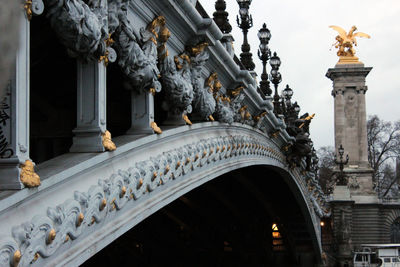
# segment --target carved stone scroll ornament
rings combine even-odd
[[[230,99],[221,95],[220,94],[217,98],[216,96],[216,102],[215,117],[218,121],[230,124],[234,122],[234,112],[230,105]]]
[[[12,266],[14,267],[18,265],[21,259],[21,251],[19,250],[19,246],[15,240],[15,239],[10,236],[1,236],[0,234],[0,266]]]
[[[162,83],[166,96],[166,102],[164,103],[164,107],[168,112],[168,116],[167,121],[171,120],[171,123],[183,121],[183,117],[192,112],[193,88],[190,67],[190,57],[186,54],[182,54],[173,58],[170,56],[166,56],[160,64],[160,67],[162,79]],[[190,120],[186,118],[186,123],[191,124]]]
[[[211,116],[215,111],[216,102],[213,96],[213,92],[212,90],[202,76],[202,70],[207,61],[209,57],[208,52],[204,49],[209,45],[206,43],[201,43],[193,47],[190,47],[186,50],[190,53],[192,82],[194,95],[192,104],[193,108],[192,117],[197,121],[205,121],[209,120],[213,121],[215,119]]]
[[[234,161],[247,156],[273,159],[283,164],[285,159],[281,152],[270,147],[271,145],[267,139],[262,139],[238,135],[234,136],[224,136],[200,140],[160,154],[143,161],[137,162],[126,170],[119,170],[106,179],[100,179],[97,185],[91,186],[87,192],[75,191],[73,198],[55,207],[49,207],[46,214],[36,215],[32,220],[13,227],[11,237],[0,237],[0,266],[26,266],[41,258],[48,258],[63,246],[69,246],[68,243],[91,231],[91,226],[104,220],[109,220],[127,205],[147,194],[151,194],[155,189],[176,179],[182,178],[200,168],[207,168],[208,164],[224,161]]]
[[[25,0],[24,7],[26,15],[26,17],[29,21],[31,20],[33,15],[40,15],[43,13],[44,9],[44,4],[42,0]]]
[[[229,90],[230,97],[224,95],[218,90],[214,90],[214,97],[217,103],[215,113],[216,119],[219,121],[229,123],[236,122],[240,122],[248,124],[252,126],[254,125],[251,115],[247,110],[247,106],[242,106],[242,103],[245,97],[245,96],[242,92],[243,87],[239,87],[235,89],[230,91]],[[218,82],[217,85],[218,88]]]
[[[230,98],[224,95],[220,92],[221,87],[222,89],[222,85],[221,83],[218,79],[218,74],[215,72],[208,77],[209,78],[205,81],[205,85],[207,89],[208,87],[208,92],[211,93],[214,99],[215,103],[215,108],[213,116],[215,116],[215,119],[221,122],[230,123],[231,123],[235,120],[233,118],[234,114],[232,108],[231,110],[230,102]]]
[[[159,76],[159,71],[157,67],[157,39],[158,35],[157,31],[160,30],[159,24],[165,23],[165,19],[157,18],[151,23],[149,25],[147,29],[141,29],[141,41],[144,43],[142,47],[139,45],[131,24],[127,18],[127,12],[122,10],[119,15],[119,20],[120,24],[115,31],[115,43],[114,45],[117,50],[118,56],[118,63],[128,78],[128,80],[133,90],[140,94],[145,91],[157,92],[161,92],[161,85],[158,80]]]
[[[78,58],[84,61],[98,60],[102,57],[107,57],[111,61],[115,60],[115,52],[111,47],[107,47],[106,41],[109,37],[108,24],[108,3],[104,0],[98,0],[88,1],[88,4],[82,0],[45,0],[47,15],[53,28],[62,44],[67,48],[67,52],[71,57]]]
[[[231,100],[231,105],[234,112],[234,121],[237,122],[242,122],[245,117],[247,113],[246,112],[247,107],[243,106],[242,103],[245,97],[246,96],[242,93],[241,93],[237,95]]]

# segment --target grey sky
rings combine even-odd
[[[280,85],[280,91],[288,84],[294,91],[293,99],[299,103],[302,112],[317,113],[311,125],[311,134],[316,148],[334,144],[333,113],[333,98],[330,94],[332,87],[332,83],[325,75],[328,68],[333,68],[338,60],[335,49],[330,50],[337,34],[329,25],[337,25],[348,31],[352,25],[356,25],[359,31],[372,35],[370,39],[359,38],[355,53],[365,65],[374,68],[367,77],[368,90],[366,95],[368,115],[376,114],[384,120],[394,121],[400,119],[400,0],[338,0],[334,1],[322,0],[253,0],[250,9],[253,19],[254,25],[249,32],[249,39],[257,73],[261,74],[261,63],[257,56],[259,41],[256,34],[265,21],[272,35],[269,46],[272,52],[276,51],[281,58],[282,64],[280,69],[283,79]],[[229,20],[233,28],[232,34],[235,39],[235,53],[239,55],[243,37],[241,32],[236,23],[236,16],[238,12],[238,6],[235,0],[226,0]],[[215,9],[213,0],[199,0],[211,17]]]

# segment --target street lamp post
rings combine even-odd
[[[286,85],[286,88],[282,91],[282,95],[281,106],[282,112],[285,117],[285,123],[287,120],[288,114],[291,107],[291,98],[293,95],[293,90],[288,86],[290,85]]]
[[[261,76],[260,87],[259,87],[261,96],[264,100],[266,96],[270,96],[272,92],[269,85],[268,76],[266,69],[266,65],[271,56],[271,52],[269,48],[268,49],[268,44],[271,37],[271,34],[265,23],[264,23],[262,28],[259,30],[258,35],[260,42],[258,53],[258,58],[262,61],[263,69]]]
[[[282,81],[282,77],[279,71],[279,69],[281,62],[279,57],[278,57],[276,52],[275,51],[273,55],[270,59],[270,64],[272,69],[271,72],[271,80],[274,85],[275,89],[273,101],[275,115],[283,114],[282,113],[282,111],[280,107],[280,97],[278,93],[278,84]]]
[[[237,21],[238,27],[242,29],[244,37],[244,40],[242,46],[241,45],[242,52],[240,55],[240,59],[244,67],[248,70],[253,71],[255,67],[255,65],[252,58],[252,53],[250,53],[250,46],[247,39],[247,34],[249,29],[253,26],[253,22],[252,17],[249,13],[249,8],[252,1],[253,0],[236,0],[239,5],[239,12],[240,18],[240,20],[238,15],[237,17]]]
[[[231,32],[232,28],[229,22],[228,17],[228,12],[224,9],[226,9],[226,2],[223,0],[217,0],[215,4],[216,11],[213,14],[214,20],[217,25],[222,32],[226,34]]]
[[[342,144],[341,144],[338,150],[339,154],[339,160],[337,160],[337,158],[336,153],[334,160],[335,164],[339,165],[339,169],[340,171],[338,176],[336,180],[337,180],[337,185],[347,185],[347,181],[346,176],[343,170],[344,170],[344,165],[346,165],[347,164],[349,160],[349,156],[347,154],[345,160],[343,159],[344,151]]]

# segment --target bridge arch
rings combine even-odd
[[[115,140],[118,148],[115,152],[96,154],[83,152],[80,156],[67,154],[53,159],[42,165],[38,171],[43,179],[40,193],[28,195],[24,190],[16,193],[14,206],[18,206],[17,200],[25,198],[24,204],[18,207],[18,212],[29,222],[21,224],[21,216],[9,216],[7,220],[0,220],[2,230],[12,234],[12,239],[7,239],[10,254],[18,250],[22,251],[21,266],[33,262],[41,266],[53,265],[72,266],[79,265],[149,216],[176,199],[207,182],[227,173],[251,166],[264,166],[274,171],[287,182],[305,216],[316,254],[318,259],[321,251],[319,228],[319,219],[315,212],[305,178],[298,168],[288,169],[284,153],[279,145],[279,139],[270,138],[262,132],[246,125],[235,123],[230,125],[216,122],[207,122],[165,130],[163,134],[143,137],[121,136]],[[61,166],[57,171],[50,166]],[[4,239],[1,248],[5,248]],[[64,197],[65,201],[60,203]]]
[[[299,204],[278,168],[270,165],[250,165],[250,166],[229,171],[195,188],[189,192],[179,197],[144,220],[86,262],[82,266],[94,266],[100,263],[123,265],[126,260],[125,255],[129,254],[129,262],[134,262],[146,266],[170,265],[179,266],[211,266],[215,264],[222,266],[255,266],[259,264],[274,265],[278,263],[293,266],[313,266],[316,262],[317,256],[311,242],[318,239],[309,232],[314,230],[304,217]],[[278,224],[280,235],[279,240],[273,240],[271,225]]]

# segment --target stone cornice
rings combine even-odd
[[[353,66],[355,67],[349,67],[331,68],[327,70],[326,77],[327,77],[333,81],[338,78],[340,77],[353,76],[357,76],[366,77],[372,69],[372,67],[359,67]]]

